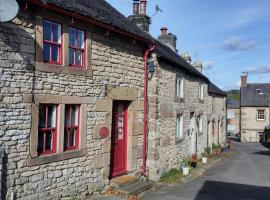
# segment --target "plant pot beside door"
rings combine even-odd
[[[208,158],[208,156],[206,152],[205,152],[201,154],[202,158],[202,162],[203,164],[207,164]]]
[[[184,166],[183,165],[182,170],[184,176],[188,176],[189,174],[189,170],[190,170],[189,166]]]

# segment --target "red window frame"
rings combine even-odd
[[[84,31],[84,30],[73,27],[69,27],[68,33],[70,29],[74,29],[76,31],[75,46],[73,46],[69,44],[69,49],[73,49],[74,51],[73,57],[74,61],[74,64],[70,64],[70,60],[69,62],[69,66],[72,67],[81,68],[85,68],[85,57],[86,41],[86,31]],[[84,42],[83,48],[79,47],[78,46],[78,31],[82,31],[84,34],[84,38],[83,42]],[[76,51],[81,51],[82,53],[82,63],[81,65],[75,64],[76,62]]]
[[[80,119],[80,105],[69,105],[65,105],[65,111],[68,106],[69,110],[69,123],[66,127],[65,120],[66,122],[66,115],[65,113],[64,125],[65,123],[64,132],[64,151],[68,151],[78,149],[79,145],[79,141]],[[72,110],[73,110],[75,106],[77,106],[78,110],[77,116],[78,118],[78,125],[76,125],[72,124]],[[75,129],[75,144],[71,146],[70,145],[69,143],[70,139],[70,131],[71,129]],[[68,136],[67,142],[68,140],[67,146],[65,146],[65,131],[67,128],[67,138]]]
[[[58,105],[47,104],[43,104],[45,107],[45,127],[43,128],[38,128],[38,134],[40,134],[40,130],[42,132],[43,136],[43,148],[41,151],[38,147],[39,155],[45,155],[49,154],[56,153],[56,147],[57,137],[57,133],[58,121],[57,123],[58,115]],[[55,126],[56,127],[48,127],[48,112],[49,106],[56,106],[56,116],[55,121],[56,119]],[[52,144],[51,150],[46,150],[46,134],[49,132],[47,131],[51,131],[52,135],[52,140],[51,144]]]
[[[63,28],[62,24],[57,22],[45,19],[43,21],[43,53],[44,51],[44,44],[48,44],[50,47],[50,57],[49,62],[45,62],[45,61],[43,58],[43,62],[53,64],[61,65],[62,63],[62,53],[63,37]],[[54,33],[52,27],[53,27],[53,23],[54,24],[60,25],[61,31],[61,38],[60,43],[56,42],[53,41],[53,39]],[[44,37],[44,23],[45,21],[51,23],[51,38],[50,42],[49,40],[45,40]],[[58,46],[59,50],[59,62],[55,61],[52,60],[52,45],[54,45]]]

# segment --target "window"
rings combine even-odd
[[[227,118],[230,119],[234,119],[235,117],[235,112],[233,111],[228,111],[227,114]]]
[[[52,105],[40,104],[39,109],[39,113],[38,134],[38,154],[41,155],[53,153],[55,153],[56,149],[57,126],[57,105]]]
[[[200,84],[199,87],[199,99],[202,100],[204,99],[204,89],[203,84]]]
[[[177,74],[176,77],[176,96],[182,98],[184,98],[184,81],[183,77],[180,76],[180,74]]]
[[[64,134],[64,149],[65,151],[77,149],[78,148],[79,132],[79,106],[77,105],[66,105],[65,108],[65,120],[64,125],[65,123]]]
[[[261,109],[257,110],[257,120],[265,120],[265,110]]]
[[[203,131],[203,119],[202,114],[198,116],[198,125],[199,133],[202,133]]]
[[[228,130],[231,131],[235,131],[235,125],[228,125]]]
[[[61,25],[52,21],[46,20],[44,20],[43,23],[43,60],[45,63],[60,64],[61,64],[62,48],[62,29]]]
[[[183,136],[183,115],[181,114],[177,114],[176,121],[176,140],[178,140],[182,138]]]
[[[69,28],[69,65],[74,67],[83,68],[85,64],[85,32],[81,30],[73,28]]]

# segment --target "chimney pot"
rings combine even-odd
[[[186,52],[181,55],[183,59],[187,61],[189,63],[191,63],[191,57],[188,52]]]
[[[168,34],[168,28],[166,27],[162,27],[161,30],[161,35],[164,36]]]
[[[141,0],[141,8],[140,6],[141,13],[142,15],[146,15],[146,8],[147,0]]]
[[[133,13],[134,15],[138,15],[139,13],[139,0],[133,0]]]
[[[202,72],[203,66],[201,62],[201,61],[198,60],[194,62],[193,66],[200,72]]]

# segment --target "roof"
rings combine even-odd
[[[38,1],[40,2],[44,1],[48,3],[48,5],[52,5],[75,13],[79,15],[85,16],[105,24],[110,25],[131,34],[142,38],[147,40],[151,40],[152,39],[150,35],[146,32],[142,30],[134,24],[118,11],[108,3],[104,0],[41,0],[43,1]]]
[[[208,92],[218,94],[218,95],[227,96],[226,92],[225,92],[219,88],[214,84],[211,82],[210,82],[208,86]]]
[[[236,99],[232,100],[234,99],[229,99],[227,102],[227,108],[230,109],[239,109],[240,107],[240,100]]]
[[[155,40],[155,41],[157,45],[155,50],[157,54],[158,57],[161,57],[168,61],[172,62],[177,65],[181,67],[189,73],[201,78],[208,82],[209,81],[207,77],[197,70],[189,63],[186,61],[179,55],[169,47],[166,45],[157,40]]]
[[[265,83],[261,84],[247,84],[247,86],[241,88],[241,107],[268,107],[270,103],[270,83]]]

